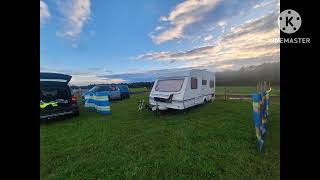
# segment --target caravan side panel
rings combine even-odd
[[[214,73],[205,71],[192,71],[189,78],[188,79],[188,83],[185,92],[184,100],[185,98],[185,106],[186,108],[200,104],[204,103],[204,100],[209,101],[213,98],[212,94],[216,92],[214,87],[210,87],[210,80],[214,80],[215,83],[215,78]],[[191,86],[191,82],[193,78],[196,78],[197,84],[197,88],[192,90]],[[202,85],[202,80],[206,81],[205,85]]]

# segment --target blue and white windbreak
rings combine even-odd
[[[91,92],[86,94],[85,97],[85,107],[96,111],[97,112],[103,114],[111,114],[110,101],[109,103],[108,93],[105,91],[101,92]]]

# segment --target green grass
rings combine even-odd
[[[142,92],[151,91],[146,88],[129,88],[129,91],[132,93],[138,93]]]
[[[225,87],[227,91],[227,94],[235,94],[233,95],[239,94],[243,95],[241,94],[247,95],[252,93],[256,91],[256,87],[254,86],[218,86],[217,85],[216,90],[217,95],[224,95]],[[280,96],[280,87],[272,87],[271,95],[274,96]]]
[[[217,85],[216,90],[217,95],[224,95],[225,87],[227,91],[227,94],[238,95],[236,94],[243,95],[248,95],[256,91],[256,87],[254,86],[218,86]],[[280,96],[280,87],[276,86],[277,87],[272,87],[271,95],[274,96]],[[130,92],[136,93],[138,92],[140,92],[151,91],[143,88],[130,88]]]
[[[129,99],[112,103],[112,115],[105,116],[82,109],[79,117],[71,119],[40,125],[40,171],[41,179],[180,179],[279,179],[280,173],[280,102],[271,102],[271,118],[267,135],[265,152],[261,154],[257,152],[255,134],[252,117],[252,106],[250,101],[229,101],[217,100],[211,103],[191,109],[186,112],[167,113],[156,115],[149,111],[137,112],[137,101],[143,98],[147,100],[147,94],[136,94]]]

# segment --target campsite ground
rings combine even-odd
[[[148,100],[148,93],[140,93],[132,95],[128,100],[112,102],[112,115],[104,116],[81,108],[80,117],[40,125],[40,171],[41,179],[126,179],[179,179],[193,177],[197,179],[280,179],[280,103],[278,98],[271,101],[271,118],[266,139],[265,153],[261,154],[257,152],[255,134],[252,117],[252,105],[250,101],[228,100],[219,100],[193,108],[185,112],[171,112],[158,115],[148,111],[137,112],[137,102],[141,99]]]
[[[226,89],[227,93],[227,94],[236,95],[249,95],[256,90],[256,87],[254,86],[218,86],[217,85],[216,90],[217,95],[224,95]],[[276,96],[280,96],[280,87],[276,86],[272,88],[271,95]],[[132,88],[131,87],[130,92],[134,93],[138,93],[142,92],[149,91],[148,89],[144,88]]]

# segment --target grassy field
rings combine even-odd
[[[256,87],[254,86],[218,86],[217,85],[216,90],[217,95],[224,95],[225,87],[227,91],[227,94],[231,94],[235,95],[239,94],[244,95],[248,95],[256,91]],[[280,87],[272,87],[271,95],[274,96],[280,96]],[[142,88],[130,88],[130,92],[135,93],[144,92],[149,90]]]
[[[265,152],[261,154],[257,152],[255,132],[252,117],[252,106],[250,101],[229,101],[217,100],[211,103],[193,108],[185,112],[173,112],[157,115],[148,111],[137,112],[137,101],[143,98],[147,101],[148,93],[132,95],[130,99],[112,103],[112,115],[105,116],[82,109],[80,117],[40,125],[40,173],[41,179],[181,179],[280,179],[280,102],[271,101],[271,118],[267,135]]]
[[[256,87],[254,86],[218,86],[217,85],[216,90],[217,95],[224,95],[225,87],[227,91],[227,94],[251,94],[256,91]],[[271,96],[280,96],[280,87],[272,87]]]

